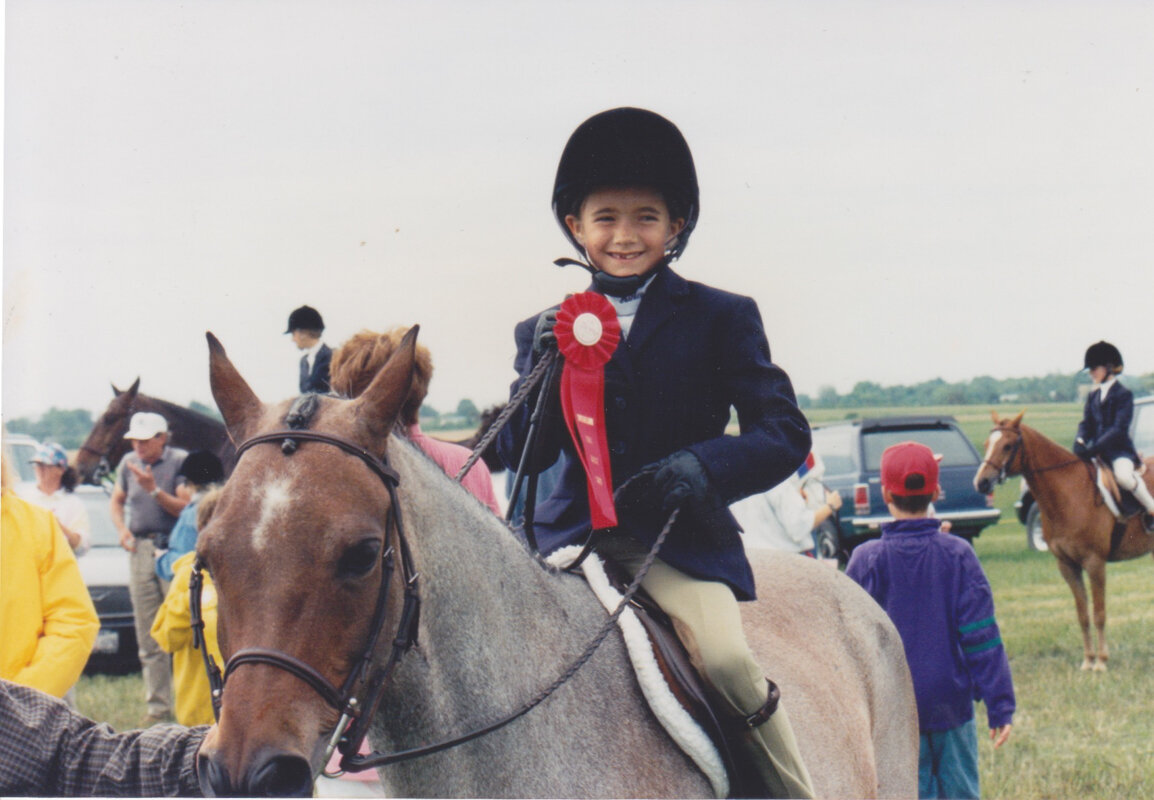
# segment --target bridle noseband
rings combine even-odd
[[[396,490],[400,477],[386,462],[355,443],[337,436],[308,430],[282,430],[252,437],[237,447],[237,458],[253,446],[266,443],[278,444],[285,455],[290,456],[297,450],[301,441],[324,443],[355,455],[379,477],[389,491],[390,503],[386,541],[390,529],[396,533],[404,585],[404,601],[390,657],[383,667],[373,670],[373,662],[383,626],[391,577],[395,570],[396,552],[392,546],[384,546],[381,558],[381,580],[368,639],[355,665],[339,689],[305,661],[280,651],[266,648],[243,648],[226,661],[223,675],[205,646],[204,623],[201,606],[204,562],[197,556],[190,579],[190,614],[195,646],[200,648],[209,678],[214,716],[219,721],[224,686],[231,675],[244,664],[262,664],[285,670],[307,684],[341,715],[331,737],[324,758],[326,764],[334,751],[340,750],[343,762],[358,752],[391,674],[405,653],[416,644],[419,613],[418,577],[404,532]]]

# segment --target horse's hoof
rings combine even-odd
[[[1091,671],[1094,667],[1094,663],[1089,659],[1085,659],[1082,663],[1080,669],[1083,671]]]
[[[1093,672],[1106,672],[1108,668],[1106,662],[1102,661],[1097,661],[1093,667]]]

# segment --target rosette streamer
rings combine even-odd
[[[586,473],[592,526],[596,529],[612,527],[617,525],[604,415],[604,366],[610,359],[621,337],[620,326],[613,306],[601,295],[591,291],[569,296],[559,309],[554,330],[560,352],[565,358],[560,389],[563,416]]]

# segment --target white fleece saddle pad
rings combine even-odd
[[[618,620],[631,662],[643,694],[655,716],[677,744],[697,765],[709,780],[717,797],[723,798],[729,795],[729,778],[722,759],[710,737],[684,708],[671,691],[660,670],[647,633],[632,609],[626,608]],[[602,562],[596,554],[591,553],[580,566],[588,585],[608,612],[615,611],[623,596],[609,583]],[[553,552],[546,560],[553,567],[561,569],[573,562],[583,549],[574,545]]]

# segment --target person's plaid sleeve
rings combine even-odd
[[[99,796],[196,796],[201,794],[196,773],[196,755],[208,728],[159,725],[146,730],[117,733],[105,724],[98,724],[74,712],[62,702],[41,692],[0,680],[0,795]]]

